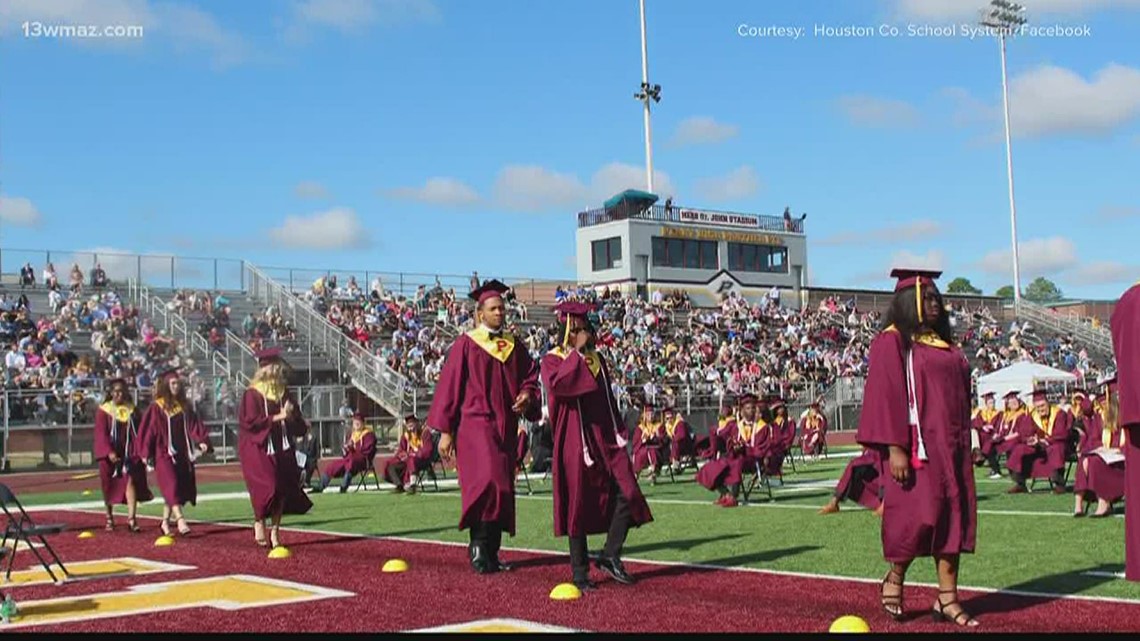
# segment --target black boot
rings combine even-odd
[[[572,536],[569,541],[573,584],[582,592],[597,590],[597,585],[590,580],[587,541],[586,535],[576,537]]]
[[[474,525],[470,528],[470,536],[471,538],[468,549],[471,566],[477,574],[487,574],[495,572],[497,569],[491,561],[491,557],[487,547],[487,539],[486,524],[481,522]]]
[[[487,533],[487,547],[491,564],[495,567],[496,571],[509,571],[513,569],[512,565],[502,562],[499,557],[502,539],[502,528],[500,524],[496,522],[490,522],[483,524]]]

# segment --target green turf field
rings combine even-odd
[[[642,487],[650,502],[656,521],[630,533],[625,557],[880,579],[886,570],[880,555],[878,518],[853,504],[845,503],[840,514],[820,516],[814,512],[831,494],[823,482],[837,479],[849,458],[835,458],[798,467],[799,473],[785,475],[786,486],[774,488],[775,500],[769,504],[759,491],[750,505],[728,510],[712,504],[715,495],[694,483],[690,471],[671,484],[667,476],[654,487],[643,480]],[[1113,578],[1082,575],[1086,571],[1122,572],[1124,519],[1072,519],[1073,495],[1053,496],[1042,483],[1037,494],[1005,495],[1009,480],[989,481],[984,470],[978,470],[979,515],[978,554],[965,556],[961,572],[963,585],[1050,593],[1113,596],[1140,600],[1140,585]],[[465,542],[468,534],[458,531],[459,493],[453,486],[414,495],[397,495],[388,491],[339,494],[333,489],[312,497],[316,506],[308,515],[286,518],[285,525],[343,532]],[[533,495],[528,495],[522,482],[518,502],[518,536],[504,541],[505,546],[565,551],[566,540],[552,537],[550,486],[532,477]],[[246,499],[204,500],[186,511],[190,519],[244,523],[252,518]],[[935,578],[930,561],[918,561],[908,575],[908,581],[933,582]],[[73,502],[81,499],[74,494],[36,496],[35,503]],[[203,494],[242,491],[240,483],[201,487]],[[159,514],[161,509],[157,501],[143,508],[145,514]],[[599,548],[602,536],[590,541]]]

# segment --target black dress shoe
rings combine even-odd
[[[624,585],[631,585],[635,583],[635,579],[631,575],[627,573],[620,559],[612,559],[602,556],[596,561],[596,567],[605,572],[616,581]]]
[[[471,567],[479,574],[488,574],[496,572],[500,569],[492,560],[478,545],[469,544],[469,555]]]
[[[494,558],[492,564],[497,567],[497,571],[508,572],[514,569],[514,566],[515,565],[503,562],[497,558]]]
[[[581,592],[591,592],[597,590],[597,585],[587,578],[577,578],[572,582],[579,590]]]

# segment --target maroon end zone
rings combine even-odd
[[[252,529],[197,523],[191,536],[166,549],[152,546],[158,531],[152,518],[144,520],[144,533],[104,532],[102,515],[68,511],[35,513],[40,522],[67,522],[74,530],[51,540],[65,562],[129,556],[191,566],[195,570],[74,582],[63,586],[41,585],[8,588],[17,602],[105,593],[138,585],[234,574],[254,575],[352,592],[356,596],[285,606],[272,606],[232,612],[203,608],[13,629],[40,632],[330,632],[406,631],[504,617],[586,631],[643,632],[825,632],[833,619],[850,613],[864,617],[875,631],[954,631],[952,623],[934,624],[927,613],[937,595],[933,588],[910,587],[906,594],[911,620],[900,624],[889,620],[879,607],[874,583],[630,562],[626,566],[641,581],[634,587],[619,586],[595,572],[600,589],[574,602],[550,601],[550,589],[568,578],[567,557],[560,555],[507,551],[503,558],[517,563],[517,569],[504,575],[478,576],[469,570],[463,546],[290,531],[282,534],[294,557],[275,561],[253,543]],[[1013,632],[1081,632],[1140,631],[1140,604],[963,592],[964,605],[983,623],[978,631]],[[396,574],[381,573],[380,566],[391,557],[407,560],[411,570]],[[31,554],[21,551],[15,568],[24,569],[36,562]],[[95,539],[79,540],[74,534],[84,528],[97,533]]]

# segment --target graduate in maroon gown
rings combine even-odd
[[[1119,409],[1118,423],[1126,432],[1124,439],[1126,478],[1124,496],[1140,497],[1140,282],[1124,293],[1116,305],[1110,320],[1114,354],[1117,366],[1117,397]],[[1140,581],[1140,509],[1126,509],[1125,520],[1126,556],[1125,576],[1128,581]]]
[[[696,453],[692,432],[684,418],[673,407],[665,407],[663,421],[665,433],[668,440],[670,461],[675,472],[679,473],[683,470],[684,462],[692,459]]]
[[[281,544],[279,530],[283,514],[306,514],[313,504],[303,490],[293,441],[307,432],[307,426],[288,387],[288,365],[280,358],[280,348],[270,348],[257,353],[259,368],[244,393],[239,410],[238,456],[254,515],[254,538],[258,546],[278,548]],[[265,538],[265,522],[271,520],[270,540]]]
[[[353,415],[351,430],[342,446],[342,457],[329,463],[322,474],[321,480],[320,491],[323,492],[335,478],[341,478],[340,493],[346,493],[354,476],[361,474],[366,474],[371,470],[377,447],[377,439],[372,429],[368,428],[363,414],[358,412]]]
[[[1114,504],[1123,497],[1126,471],[1124,459],[1114,460],[1124,456],[1123,450],[1126,445],[1126,431],[1120,428],[1118,418],[1119,410],[1118,395],[1115,389],[1115,379],[1107,381],[1106,403],[1094,412],[1093,417],[1086,425],[1086,433],[1080,444],[1080,452],[1077,467],[1074,492],[1075,496],[1074,517],[1084,517],[1086,513],[1086,500],[1097,499],[1097,509],[1090,518],[1105,518],[1112,515]]]
[[[1027,492],[1026,479],[1049,477],[1055,494],[1063,494],[1065,490],[1063,476],[1070,432],[1070,414],[1059,407],[1049,403],[1046,394],[1042,389],[1033,393],[1034,406],[1028,421],[1020,421],[1015,444],[1009,452],[1007,466],[1015,484],[1007,492],[1013,494]]]
[[[740,489],[749,454],[748,446],[759,419],[757,413],[757,399],[753,394],[745,393],[738,400],[738,417],[727,424],[724,429],[719,431],[718,442],[723,448],[724,453],[701,467],[696,476],[697,483],[709,490],[718,491],[718,499],[713,502],[723,507],[730,508],[737,506]]]
[[[916,557],[933,556],[939,583],[939,597],[932,607],[936,617],[972,627],[978,623],[960,606],[957,591],[960,554],[975,551],[977,516],[973,469],[970,453],[971,405],[970,367],[962,351],[955,346],[942,298],[933,281],[940,273],[894,269],[891,276],[898,279],[883,331],[872,341],[862,409],[856,439],[865,448],[874,449],[883,462],[884,510],[882,521],[882,554],[892,566],[881,584],[881,607],[896,620],[903,616],[903,585],[907,570]]]
[[[644,469],[650,468],[649,479],[652,484],[656,484],[656,479],[662,466],[668,458],[668,445],[666,432],[664,424],[658,417],[655,406],[650,402],[646,402],[643,408],[642,414],[631,438],[633,442],[633,469],[638,478]]]
[[[462,511],[459,527],[470,531],[469,557],[474,570],[481,574],[511,569],[498,558],[503,531],[515,535],[515,469],[517,426],[520,413],[533,422],[542,417],[538,389],[539,372],[525,345],[503,329],[505,310],[502,296],[510,288],[492,278],[469,295],[477,302],[477,328],[458,337],[449,351],[438,382],[427,421],[429,427],[441,433],[438,450],[441,456],[448,459],[455,452],[462,499]]]
[[[817,512],[822,515],[840,512],[840,501],[851,500],[874,512],[878,516],[882,517],[883,511],[882,493],[883,485],[882,463],[877,449],[865,448],[862,454],[854,458],[849,462],[840,478],[829,502]]]
[[[94,435],[94,455],[99,465],[99,472],[106,511],[106,530],[110,531],[114,529],[113,505],[126,504],[128,511],[128,529],[132,532],[142,531],[137,522],[137,505],[139,501],[145,502],[154,499],[148,485],[146,463],[139,454],[142,450],[139,434],[141,422],[141,414],[131,401],[126,381],[120,377],[110,381],[109,400],[98,407],[95,418]]]
[[[715,425],[711,425],[706,435],[697,439],[695,443],[699,458],[703,460],[711,460],[716,458],[724,452],[724,440],[721,435],[727,435],[728,426],[735,421],[735,410],[731,401],[726,401]]]
[[[983,405],[974,411],[972,417],[972,427],[977,438],[978,446],[974,454],[975,465],[980,466],[989,463],[991,468],[991,473],[1000,476],[1000,470],[996,458],[992,456],[996,445],[993,438],[1000,420],[1002,412],[995,407],[995,392],[990,391],[983,395]]]
[[[796,433],[796,422],[787,415],[787,408],[783,399],[778,397],[773,397],[769,403],[773,416],[771,423],[773,431],[773,440],[770,464],[769,474],[774,476],[781,472],[783,463],[793,446]]]
[[[996,426],[989,439],[992,445],[987,456],[987,461],[991,469],[990,479],[1000,479],[1002,475],[999,461],[1001,456],[1008,456],[1013,449],[1018,445],[1018,434],[1031,429],[1032,420],[1028,415],[1027,409],[1021,400],[1019,390],[1009,390],[1003,397],[1005,408],[996,420]]]
[[[211,450],[207,429],[187,399],[185,387],[176,368],[160,373],[155,386],[155,399],[143,415],[140,430],[142,454],[154,463],[158,484],[164,499],[163,516],[159,526],[165,536],[171,534],[170,521],[173,516],[180,535],[187,536],[191,532],[183,513],[183,505],[196,505],[197,491],[194,465],[197,458]]]
[[[612,380],[602,357],[595,349],[593,332],[587,319],[589,308],[584,303],[561,303],[557,309],[564,326],[562,345],[550,351],[542,359],[541,370],[554,437],[553,466],[554,536],[569,536],[573,583],[584,591],[596,587],[590,580],[587,553],[587,535],[607,533],[605,547],[595,565],[622,585],[635,582],[622,565],[621,553],[629,528],[651,522],[652,515],[639,487],[620,432],[622,428],[619,411],[611,391]]]
[[[385,461],[383,475],[388,482],[394,485],[396,493],[408,492],[415,493],[415,486],[413,481],[420,471],[432,468],[434,445],[430,429],[421,427],[418,417],[412,414],[405,417],[405,424],[395,453]]]
[[[802,430],[801,448],[805,456],[816,458],[823,453],[828,425],[826,417],[822,414],[820,403],[816,400],[801,416],[800,423]]]

